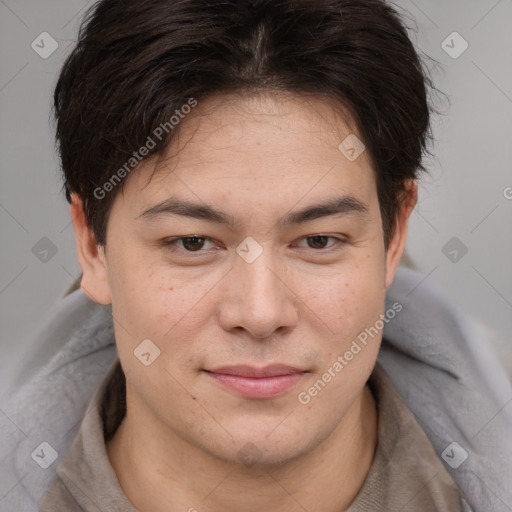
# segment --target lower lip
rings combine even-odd
[[[263,399],[274,398],[288,390],[293,386],[303,377],[304,373],[296,373],[271,377],[255,378],[225,374],[206,372],[209,376],[222,385],[236,392],[246,398],[255,399]]]

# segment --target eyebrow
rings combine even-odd
[[[369,218],[369,209],[363,202],[351,195],[345,195],[308,206],[298,211],[289,213],[278,220],[277,225],[282,226],[296,225],[328,216],[339,215],[354,215],[365,219]],[[140,213],[135,219],[150,221],[162,216],[175,215],[184,216],[216,223],[227,225],[234,229],[235,221],[233,216],[207,205],[194,203],[171,197]]]

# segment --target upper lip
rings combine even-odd
[[[304,373],[304,370],[289,366],[287,365],[275,364],[264,367],[254,367],[247,365],[224,366],[209,370],[205,370],[211,373],[224,374],[245,377],[260,378],[277,376],[294,374],[295,373]]]

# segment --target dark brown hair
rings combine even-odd
[[[428,87],[435,89],[396,9],[382,0],[101,0],[91,8],[82,23],[77,44],[63,66],[54,94],[56,130],[68,202],[73,191],[81,197],[88,222],[99,244],[105,245],[108,216],[114,199],[122,189],[124,181],[99,198],[96,191],[133,157],[133,152],[146,144],[148,138],[192,98],[197,101],[214,94],[272,90],[321,96],[349,110],[374,165],[386,248],[392,234],[406,179],[417,178],[431,139]],[[177,132],[178,126],[156,142],[147,155],[161,154]]]

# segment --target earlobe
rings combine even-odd
[[[111,304],[111,295],[104,249],[96,243],[96,239],[92,230],[88,225],[81,199],[77,194],[73,193],[71,196],[71,203],[70,210],[75,233],[76,241],[77,254],[83,275],[80,285],[85,294],[92,300],[100,304]]]
[[[408,180],[405,185],[405,194],[401,203],[399,215],[395,222],[395,228],[386,253],[386,277],[385,284],[386,288],[390,286],[393,281],[396,272],[405,249],[408,229],[408,221],[410,216],[416,205],[418,196],[418,189],[416,180]]]

